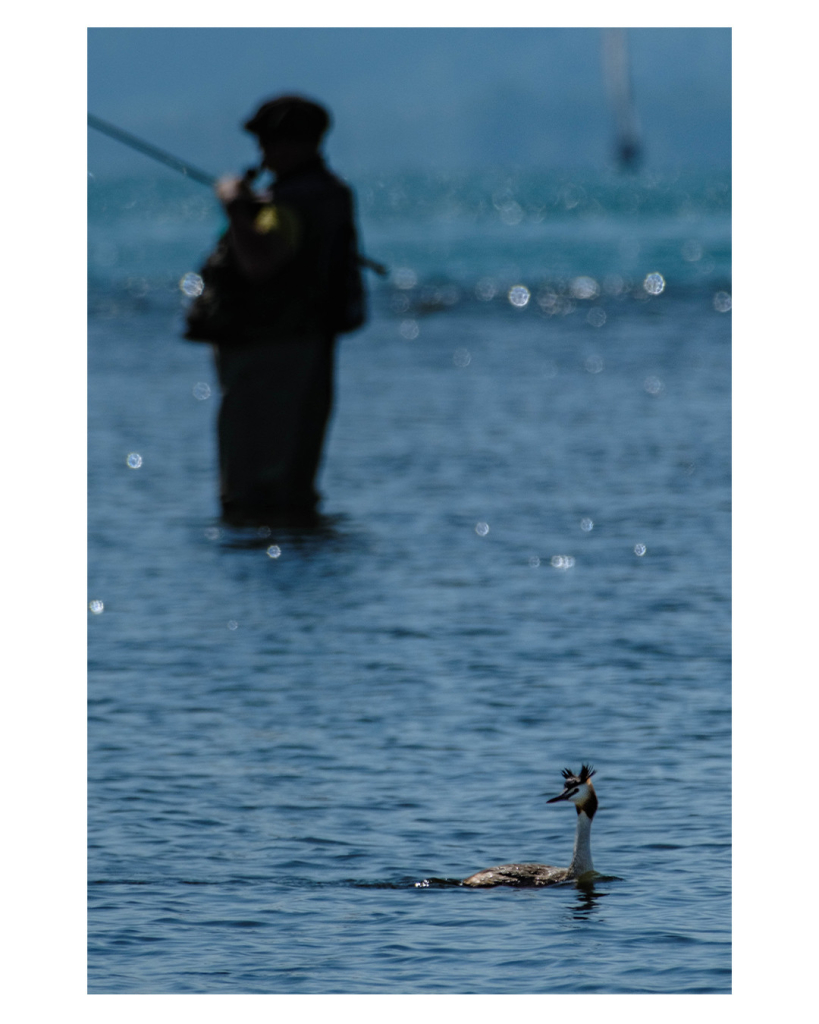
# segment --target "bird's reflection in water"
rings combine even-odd
[[[572,917],[576,920],[589,920],[598,907],[600,900],[611,894],[607,891],[602,891],[595,887],[595,881],[582,882],[578,881],[575,885],[577,892],[575,903],[571,910]],[[597,877],[598,886],[601,881],[607,881],[611,879]]]

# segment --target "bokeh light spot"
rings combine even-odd
[[[89,608],[91,612],[95,615],[103,614],[104,609],[104,605],[103,601],[99,600],[92,600],[89,604]]]
[[[647,274],[643,282],[643,289],[650,295],[659,295],[665,290],[666,282],[662,274],[655,272]]]
[[[408,290],[414,288],[417,283],[417,274],[411,268],[403,267],[395,270],[393,277],[393,281],[396,287],[402,290]]]
[[[558,302],[558,296],[556,292],[548,288],[540,290],[537,296],[537,303],[544,312],[554,312],[556,306]]]
[[[606,323],[607,317],[606,313],[601,307],[594,307],[588,311],[586,319],[589,324],[595,327],[601,327]]]
[[[615,274],[605,276],[603,287],[606,294],[616,296],[621,295],[627,286],[625,281],[622,276]]]
[[[453,362],[455,366],[464,368],[469,365],[471,361],[471,355],[466,348],[458,348],[453,355]]]
[[[489,527],[488,523],[482,521],[475,524],[475,532],[480,536],[486,536],[489,532]]]
[[[584,365],[587,372],[594,374],[602,372],[604,368],[604,362],[601,356],[595,354],[586,358]]]
[[[204,287],[204,283],[202,278],[198,273],[189,272],[184,275],[179,282],[179,288],[187,297],[197,297],[202,294]]]
[[[129,468],[136,469],[140,468],[144,462],[140,453],[132,452],[127,455],[126,463]]]
[[[553,568],[565,571],[575,566],[575,557],[568,555],[555,555],[551,558],[550,563]]]
[[[199,401],[203,401],[209,398],[212,392],[210,386],[205,382],[197,382],[193,387],[192,392],[193,396]]]
[[[399,332],[404,339],[411,340],[416,339],[420,333],[420,329],[417,321],[410,319],[402,321],[399,327]]]
[[[523,209],[517,201],[511,199],[499,205],[498,209],[501,220],[507,225],[514,226],[518,224],[523,220],[524,214]]]
[[[526,306],[530,299],[530,291],[525,285],[515,285],[510,288],[508,294],[508,301],[514,306],[518,308],[522,308]]]
[[[582,300],[592,299],[598,296],[600,292],[600,288],[596,280],[587,276],[578,276],[573,279],[570,284],[570,291],[573,297]]]

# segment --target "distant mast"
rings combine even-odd
[[[616,127],[615,159],[620,170],[635,170],[642,157],[642,143],[632,94],[630,64],[626,30],[621,28],[603,28],[603,67],[606,84],[613,107]]]

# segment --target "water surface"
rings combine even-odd
[[[220,225],[206,192],[163,178],[92,184],[89,376],[89,601],[102,602],[89,612],[89,991],[99,993],[710,993],[730,991],[730,463],[730,252],[726,181],[473,178],[357,182],[367,249],[394,267],[391,282],[373,288],[371,323],[339,345],[336,413],[321,482],[326,523],[310,534],[223,530],[217,519],[213,424],[219,395],[208,348],[178,341],[181,275],[197,266]],[[559,770],[593,761],[600,804],[591,839],[599,878],[592,889],[467,891],[454,883],[478,869],[509,861],[570,862],[575,814],[568,805],[545,805],[563,787]],[[642,283],[652,271],[663,274],[666,289],[651,296]],[[530,294],[525,306],[508,301],[516,284]],[[566,950],[584,951],[566,971]]]

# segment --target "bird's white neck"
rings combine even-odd
[[[590,843],[590,832],[592,821],[582,809],[578,814],[573,855],[569,870],[569,877],[578,877],[593,870],[593,866]]]

